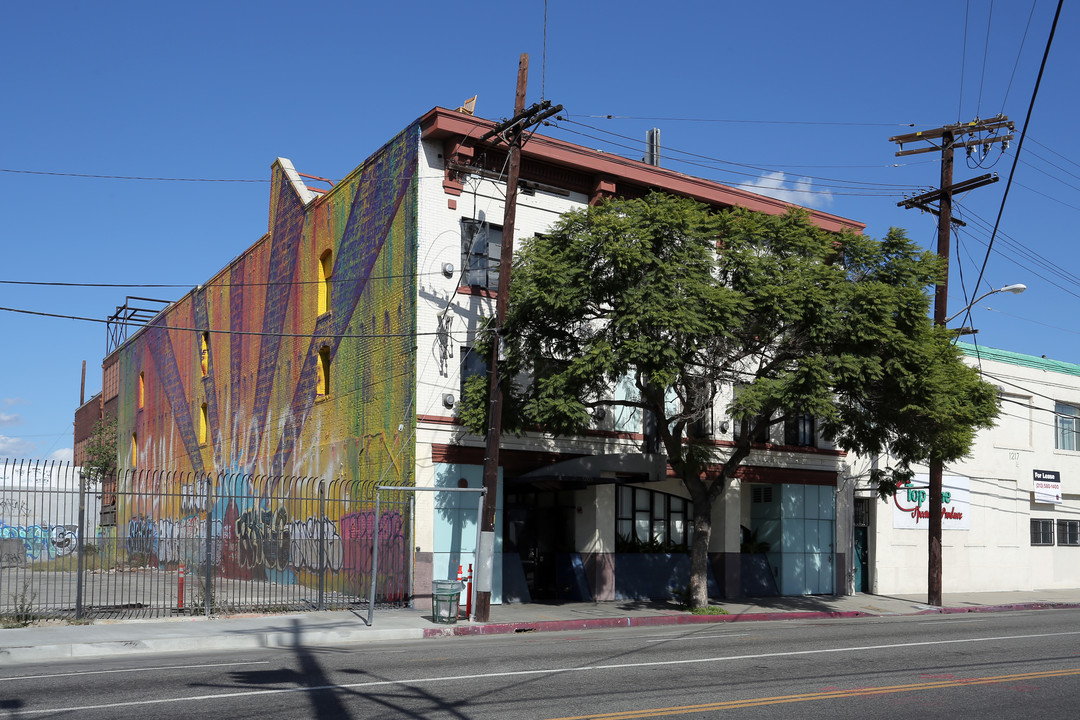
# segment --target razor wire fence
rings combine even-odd
[[[64,463],[0,460],[0,616],[25,621],[49,618],[149,617],[236,613],[408,606],[411,600],[413,506],[407,499],[386,495],[377,503],[376,488],[338,479],[227,473],[204,473],[132,470],[98,484],[89,484],[77,468]],[[378,565],[373,577],[373,558],[377,553]]]

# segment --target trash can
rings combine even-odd
[[[433,584],[432,599],[432,614],[434,623],[451,624],[457,622],[460,605],[460,596],[462,589],[462,584],[457,581],[446,581],[434,580]]]

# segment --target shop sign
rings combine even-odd
[[[910,482],[898,488],[893,499],[893,527],[900,529],[923,529],[929,526],[929,474],[916,474]],[[966,477],[951,475],[944,475],[942,481],[942,530],[970,530],[970,480]]]
[[[1062,499],[1060,481],[1060,473],[1057,471],[1048,471],[1035,469],[1033,472],[1033,482],[1034,502],[1048,504],[1062,504]]]

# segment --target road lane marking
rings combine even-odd
[[[138,668],[85,671],[5,677],[0,677],[0,681],[27,680],[87,675],[112,674],[166,670],[224,667],[230,667],[242,665],[268,664],[272,661],[246,661],[244,662],[237,662],[210,664],[180,665],[156,667],[149,667],[143,666]]]
[[[1003,683],[1080,675],[1080,668],[1063,670],[1034,672],[999,676],[963,678],[946,681],[875,687],[864,687],[832,691],[726,701],[695,705],[690,705],[552,718],[547,720],[625,720],[735,709],[801,702],[871,696],[899,693]]]
[[[743,637],[751,635],[751,633],[734,633],[730,634],[699,635],[675,636],[656,639],[649,639],[645,642],[657,643],[690,640],[698,640],[737,637]]]
[[[401,686],[519,677],[667,666],[701,664],[747,660],[891,649],[1004,641],[1080,635],[1080,631],[1062,632],[887,644],[798,651],[764,653],[680,660],[656,661],[486,673],[325,685],[319,686],[249,690],[192,696],[178,696],[145,700],[70,707],[12,711],[11,716],[25,716],[64,712],[75,712],[116,708],[157,705],[168,703],[195,702],[279,694],[370,688],[374,687]]]

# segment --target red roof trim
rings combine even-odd
[[[578,171],[613,177],[623,182],[648,188],[655,188],[678,195],[690,197],[711,205],[744,207],[751,210],[773,214],[779,214],[798,206],[765,196],[640,162],[612,155],[607,155],[579,145],[543,136],[535,135],[522,148],[522,156],[572,168]],[[420,119],[423,139],[445,139],[449,137],[476,138],[494,126],[494,122],[441,108],[434,108]],[[832,231],[847,229],[861,232],[866,224],[820,211],[804,208],[818,227]]]

